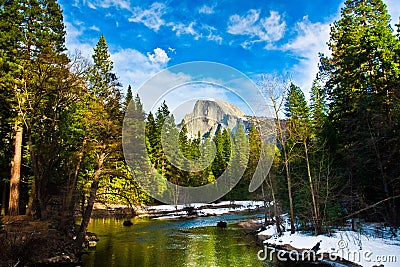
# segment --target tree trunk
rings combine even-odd
[[[69,182],[67,186],[67,194],[65,199],[63,213],[62,220],[60,225],[61,229],[65,227],[68,222],[70,215],[74,213],[74,209],[76,198],[75,194],[76,194],[78,178],[79,173],[85,150],[86,142],[86,138],[84,138],[81,149],[78,156],[78,161],[75,167],[74,174],[72,182]]]
[[[94,174],[93,181],[91,186],[90,193],[87,203],[87,206],[84,214],[83,215],[82,221],[77,238],[77,243],[78,247],[81,247],[85,240],[86,232],[90,219],[93,208],[95,202],[101,174],[102,174],[102,169],[104,160],[106,156],[105,153],[101,153],[99,157],[97,166],[96,170]]]
[[[34,193],[36,189],[35,180],[33,177],[31,187],[31,192],[29,196],[28,205],[26,212],[26,215],[30,216],[34,215],[34,211],[33,207],[34,203],[34,197],[36,194]]]
[[[289,203],[289,207],[291,223],[291,233],[294,234],[295,232],[295,220],[293,204],[292,191],[291,176],[290,172],[288,155],[286,149],[283,130],[280,119],[279,113],[283,104],[284,96],[288,89],[287,86],[287,80],[285,79],[281,80],[278,76],[272,77],[268,77],[264,76],[265,81],[264,84],[266,92],[267,92],[272,103],[275,115],[277,131],[278,131],[278,140],[281,143],[284,157],[284,162],[286,174],[287,182],[288,193]]]
[[[283,130],[280,122],[278,112],[280,111],[276,111],[277,125],[279,134],[284,156],[284,162],[287,179],[288,194],[289,202],[289,206],[291,222],[291,234],[295,234],[295,229],[294,225],[295,223],[295,219],[293,205],[292,193],[291,176],[289,166],[289,161],[287,153],[285,144],[284,143]]]
[[[19,215],[19,193],[20,173],[22,154],[21,149],[22,151],[22,146],[23,128],[22,124],[17,120],[15,127],[15,136],[14,151],[14,155],[12,164],[11,169],[10,190],[9,203],[9,215],[14,216]]]
[[[86,142],[86,137],[83,141],[81,150],[78,156],[78,160],[77,164],[75,168],[73,180],[71,184],[69,187],[68,193],[66,201],[66,208],[69,209],[71,208],[72,201],[77,184],[78,178],[79,173],[80,169],[84,154]]]
[[[32,135],[30,131],[30,129],[29,128],[27,132],[28,138],[28,143],[31,159],[32,164],[33,176],[31,188],[29,198],[28,204],[28,208],[26,212],[27,215],[31,215],[37,217],[37,218],[41,218],[41,211],[39,203],[39,192],[41,184],[39,172],[37,159],[34,150],[33,146]]]
[[[4,181],[3,186],[2,200],[1,205],[0,216],[5,216],[6,210],[6,201],[7,187],[8,185],[6,181]]]
[[[281,226],[281,219],[278,206],[279,205],[277,200],[275,196],[273,181],[272,180],[270,172],[268,175],[270,187],[271,187],[271,192],[273,203],[274,214],[276,227],[278,235],[280,236],[282,233],[283,232]]]
[[[305,151],[305,156],[307,168],[307,173],[309,181],[310,190],[312,198],[313,209],[314,217],[314,225],[315,235],[317,235],[321,232],[319,210],[317,206],[315,192],[313,184],[313,180],[311,176],[311,170],[309,160],[308,149],[306,140],[305,138],[303,142]]]

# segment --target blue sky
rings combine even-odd
[[[225,64],[242,72],[257,84],[261,73],[282,73],[290,76],[294,83],[300,86],[307,95],[316,72],[319,52],[328,53],[326,43],[329,39],[329,24],[340,17],[340,9],[344,3],[338,0],[279,0],[259,1],[237,0],[233,1],[221,0],[198,1],[182,0],[159,1],[115,0],[61,0],[67,34],[67,48],[71,51],[78,49],[89,58],[100,35],[104,34],[107,41],[116,72],[126,91],[129,83],[136,91],[147,80],[160,71],[173,65],[194,61],[210,61]],[[398,22],[400,11],[400,0],[385,0],[392,18],[393,25]],[[212,96],[205,89],[203,98]],[[175,104],[182,100],[174,98]]]

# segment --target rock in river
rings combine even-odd
[[[125,220],[123,223],[124,226],[131,226],[134,224],[129,220]]]
[[[227,228],[227,222],[223,221],[219,221],[217,224],[217,227],[222,228]]]

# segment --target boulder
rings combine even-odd
[[[86,232],[86,234],[85,241],[89,242],[90,241],[99,241],[99,239],[95,233],[90,232]]]
[[[217,224],[217,227],[222,228],[227,228],[227,222],[223,221],[219,221]]]
[[[95,248],[97,246],[97,242],[95,241],[88,241],[88,248],[90,249],[91,248]]]
[[[123,222],[123,226],[132,226],[133,224],[130,220],[126,220]]]

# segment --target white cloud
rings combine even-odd
[[[96,0],[92,3],[96,6],[103,8],[117,7],[118,8],[130,10],[130,1],[128,0]]]
[[[318,53],[323,53],[330,56],[330,52],[326,43],[329,41],[330,35],[330,26],[329,24],[336,20],[340,19],[340,7],[344,6],[341,4],[336,14],[331,18],[329,22],[323,23],[319,22],[315,23],[310,22],[309,18],[305,16],[302,21],[298,22],[295,29],[297,33],[297,37],[282,47],[276,49],[292,52],[299,60],[298,64],[294,65],[290,70],[293,76],[294,81],[303,89],[306,95],[311,88],[312,83],[318,71],[319,58]],[[395,29],[394,25],[398,23],[400,14],[400,0],[384,0],[385,3],[392,18],[391,26]]]
[[[97,26],[93,25],[90,27],[91,30],[99,32],[100,30]]]
[[[195,40],[200,40],[198,39],[204,38],[210,41],[214,41],[220,44],[221,44],[223,39],[220,35],[214,34],[214,32],[218,30],[214,27],[206,24],[198,25],[194,20],[187,25],[182,23],[171,23],[173,22],[166,24],[171,27],[172,31],[176,32],[176,34],[178,37],[182,35],[192,35]]]
[[[131,22],[142,23],[147,27],[154,30],[154,31],[158,31],[161,26],[165,24],[164,19],[163,21],[162,17],[166,12],[166,4],[156,2],[151,5],[149,9],[143,9],[140,7],[136,7],[133,9],[133,13],[132,17],[128,19]]]
[[[90,0],[92,1],[84,0],[75,0],[73,6],[78,7],[81,5],[86,5],[90,8],[93,9],[97,9],[98,7],[103,8],[117,7],[117,8],[130,10],[130,1],[128,0]]]
[[[260,35],[258,36],[262,36],[261,40],[275,41],[280,40],[284,35],[286,24],[284,21],[281,21],[281,16],[278,12],[272,11],[270,11],[270,17],[261,19],[262,30]]]
[[[304,16],[302,21],[296,23],[296,27],[297,37],[292,41],[283,46],[284,50],[288,50],[302,52],[307,52],[311,50],[318,50],[322,52],[321,50],[322,47],[327,47],[325,44],[329,38],[330,29],[329,24],[324,24],[319,22],[313,23],[309,20],[308,16]],[[327,49],[322,49],[322,50],[327,51]]]
[[[314,23],[310,22],[308,16],[304,16],[302,21],[297,22],[295,29],[298,35],[291,41],[279,49],[292,52],[299,60],[298,64],[294,65],[290,71],[296,84],[300,86],[308,96],[307,92],[311,89],[312,83],[318,71],[318,66],[319,58],[318,53],[324,53],[325,55],[329,55],[329,50],[326,43],[329,39],[330,35],[330,27],[329,23],[322,23],[318,22]]]
[[[116,51],[110,51],[111,60],[114,62],[114,70],[123,86],[124,91],[130,83],[135,91],[148,79],[163,69],[169,60],[169,58],[163,50],[157,47],[150,56],[144,54],[134,49],[119,49]],[[66,46],[71,54],[72,53],[77,50],[90,60],[93,53],[93,47],[97,44],[97,39],[94,39],[90,42],[83,43],[79,39],[83,34],[86,29],[83,25],[75,25],[65,21],[67,35],[66,36]]]
[[[175,73],[168,70],[165,70],[160,72],[155,75],[150,76],[148,80],[139,88],[139,93],[145,110],[148,111],[152,110],[154,112],[160,105],[166,99],[168,107],[172,108],[178,105],[184,101],[184,99],[194,92],[186,91],[183,97],[176,93],[182,91],[181,86],[191,81],[193,79],[190,75],[179,72],[180,73]]]
[[[222,43],[223,38],[219,35],[214,34],[214,33],[217,29],[215,27],[207,25],[203,25],[202,28],[206,31],[208,31],[208,34],[205,34],[205,38],[210,41],[214,41],[220,44]]]
[[[268,43],[278,41],[283,38],[285,31],[286,27],[286,23],[278,12],[274,11],[270,11],[270,16],[266,17],[260,18],[260,10],[251,9],[243,16],[236,14],[230,16],[228,23],[227,32],[234,35],[245,35],[250,36],[251,40],[241,45],[247,47],[253,43],[258,42],[266,42]]]
[[[172,31],[176,32],[176,35],[179,36],[187,34],[188,35],[193,35],[196,40],[198,40],[199,39],[201,35],[194,29],[194,24],[195,26],[196,22],[190,22],[189,25],[186,25],[182,23],[170,23],[167,25],[172,26]]]
[[[215,5],[211,6],[204,5],[199,9],[199,13],[202,14],[212,14],[216,11],[214,11]]]
[[[167,54],[163,49],[159,48],[156,48],[155,47],[153,55],[152,53],[147,53],[148,59],[153,63],[155,63],[166,64],[170,59]]]
[[[245,16],[241,16],[237,14],[230,16],[228,24],[228,32],[232,34],[249,35],[254,36],[258,34],[256,33],[260,30],[258,25],[256,25],[256,24],[259,19],[260,11],[258,11],[253,9],[249,11],[248,11],[246,15]]]
[[[93,3],[89,2],[87,3],[89,8],[94,9],[96,9],[96,7]]]
[[[123,88],[126,89],[128,85],[132,86],[133,90],[137,90],[145,81],[160,71],[165,67],[164,63],[153,62],[145,55],[138,51],[134,49],[121,49],[116,52],[111,53],[111,59],[114,63],[114,72],[118,75],[119,81],[123,84]]]
[[[68,22],[65,22],[66,30],[66,47],[68,48],[69,52],[73,52],[76,50],[81,51],[83,56],[84,55],[90,58],[90,54],[91,56],[93,52],[93,46],[95,43],[91,44],[85,43],[85,44],[80,42],[79,40],[79,36],[83,35],[83,32],[87,29],[83,26],[79,25],[75,25]]]

